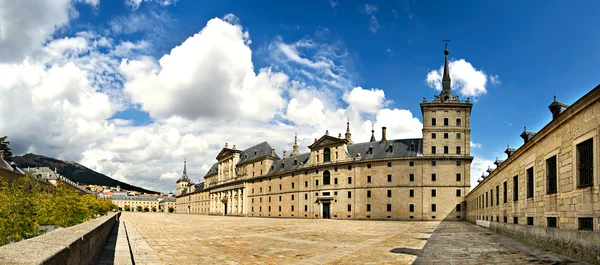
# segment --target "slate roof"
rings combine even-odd
[[[162,202],[176,202],[176,198],[168,197],[167,198],[163,198],[159,201]]]
[[[111,200],[122,200],[141,201],[157,201],[158,199],[154,197],[146,196],[110,196]]]
[[[384,144],[377,142],[366,142],[347,145],[348,153],[354,159],[359,152],[361,156],[359,161],[377,159],[422,156],[422,138],[416,138],[414,139],[405,139],[389,140]],[[292,171],[300,167],[308,161],[310,153],[304,153],[297,156],[290,157],[282,160],[278,160],[273,163],[273,166],[266,175],[273,175],[284,172]],[[415,151],[410,151],[410,147],[414,143]],[[372,154],[368,151],[370,147],[374,148]],[[298,160],[296,164],[294,164],[294,160]],[[392,146],[392,150],[390,152],[390,145]]]
[[[271,156],[272,148],[266,141],[246,149],[240,153],[240,159],[237,164],[238,165],[245,163],[251,160],[268,156]],[[275,153],[275,158],[279,160],[279,156]]]
[[[17,166],[14,162],[8,163],[10,162],[3,160],[5,159],[0,158],[0,169],[4,169],[6,171],[14,172],[18,174],[25,175],[25,172],[19,168]]]
[[[218,169],[218,163],[214,163],[206,174],[205,177],[208,176],[210,176],[217,173]]]

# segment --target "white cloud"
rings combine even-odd
[[[134,11],[138,9],[143,2],[153,2],[158,4],[162,6],[174,5],[178,0],[125,0],[125,4]],[[95,0],[90,0],[93,1]]]
[[[39,47],[41,43],[47,40],[54,31],[67,25],[70,19],[77,17],[78,13],[72,6],[74,2],[83,2],[95,6],[99,2],[96,0],[79,1],[63,0],[48,0],[44,1],[28,0],[23,0],[19,1],[0,1],[0,48],[0,61],[5,62],[20,62],[27,57]]]
[[[375,5],[368,4],[364,4],[362,8],[363,12],[367,14],[368,15],[374,14],[374,13],[378,12],[378,7]]]
[[[471,189],[473,189],[478,184],[477,180],[482,176],[482,174],[488,170],[488,168],[495,166],[493,163],[495,161],[478,156],[475,155],[473,160],[471,164],[471,177],[470,181]]]
[[[368,15],[370,19],[369,30],[373,33],[377,33],[378,30],[380,26],[376,16],[375,15],[378,11],[378,7],[375,5],[368,4],[364,4],[362,7],[362,12],[363,12]]]
[[[373,89],[367,90],[360,87],[356,87],[344,96],[344,100],[348,103],[350,108],[358,112],[364,112],[372,114],[376,113],[380,109],[385,105],[385,98],[384,91],[379,89]]]
[[[335,8],[339,3],[338,1],[330,0],[329,1],[329,3],[332,8]]]
[[[161,118],[180,116],[192,119],[200,118],[229,119],[242,118],[246,119],[269,120],[285,105],[281,95],[288,78],[284,73],[274,72],[267,68],[262,69],[255,75],[251,57],[252,53],[248,45],[248,36],[239,25],[233,25],[216,17],[209,21],[204,29],[173,49],[159,60],[158,64],[152,59],[147,57],[139,60],[126,60],[121,63],[120,70],[126,78],[125,89],[132,97],[134,103],[141,104],[143,110],[148,111],[152,117]]]
[[[462,96],[469,97],[476,97],[487,93],[487,84],[488,80],[493,83],[499,83],[499,77],[496,75],[488,75],[483,70],[479,70],[473,67],[472,64],[462,59],[449,61],[449,66],[450,76],[452,81],[451,88],[456,91]],[[428,73],[426,79],[427,84],[438,91],[442,89],[442,82],[443,66],[438,70],[433,70]]]
[[[476,143],[471,141],[470,143],[470,147],[475,148],[480,148],[483,146],[479,143]]]
[[[393,109],[382,109],[377,112],[375,126],[377,128],[383,127],[387,127],[387,138],[390,139],[418,138],[422,138],[422,130],[423,126],[419,119],[413,116],[413,115],[409,110]]]

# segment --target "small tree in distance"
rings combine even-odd
[[[146,205],[143,210],[145,211],[143,212],[149,212],[149,209]]]
[[[130,206],[129,205],[125,205],[124,207],[124,211],[130,211]]]
[[[137,206],[136,209],[137,212],[141,212],[142,210],[142,206]]]
[[[151,208],[152,212],[156,212],[157,211],[156,206],[152,206],[152,210]]]
[[[173,213],[174,212],[174,208],[173,207],[169,207],[168,210],[169,213]]]

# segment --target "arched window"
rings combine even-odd
[[[330,185],[330,172],[327,170],[323,172],[323,185]]]
[[[324,151],[324,162],[330,162],[331,152],[329,148],[325,148]]]

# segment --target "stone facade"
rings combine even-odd
[[[588,238],[600,238],[600,179],[599,175],[600,167],[600,85],[570,106],[555,101],[549,106],[554,119],[537,133],[526,131],[522,134],[525,143],[518,149],[507,148],[508,159],[496,162],[497,168],[488,170],[479,180],[479,184],[467,195],[467,219],[473,222],[484,223],[498,231],[564,254],[595,262],[600,261],[600,241]]]
[[[154,206],[158,213],[159,205],[159,199],[154,197],[148,196],[110,196],[110,200],[122,210],[125,211],[125,207],[128,206],[130,209],[130,211],[139,211],[138,206],[144,211],[144,208],[147,207],[151,213]]]
[[[184,173],[177,183],[177,213],[276,217],[355,219],[432,220],[465,220],[464,196],[469,192],[470,165],[473,158],[470,154],[470,117],[472,106],[468,98],[465,102],[453,95],[450,89],[450,80],[447,64],[447,50],[442,92],[431,101],[423,100],[421,107],[424,120],[423,138],[411,139],[387,139],[385,126],[378,142],[373,134],[370,141],[355,143],[351,138],[349,123],[344,138],[331,136],[327,133],[308,147],[310,152],[300,154],[296,140],[289,158],[284,152],[282,160],[267,142],[242,150],[226,145],[216,157],[217,161],[208,172],[201,187],[192,183],[184,166]]]

